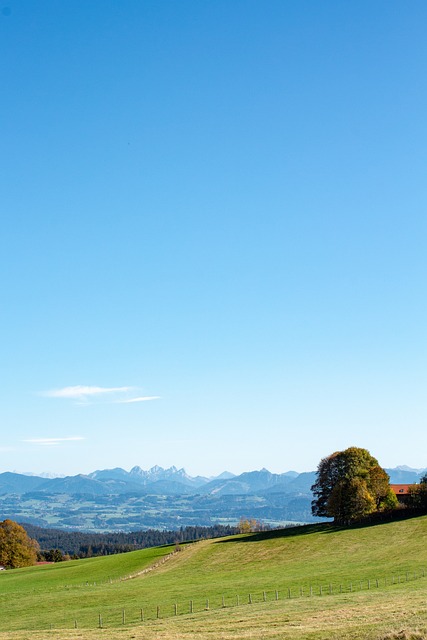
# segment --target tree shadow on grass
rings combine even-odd
[[[395,522],[419,517],[424,514],[404,513],[400,513],[397,515],[380,518],[371,517],[368,519],[347,525],[340,525],[329,522],[303,525],[253,533],[241,534],[228,538],[215,541],[216,544],[222,544],[242,542],[256,542],[274,539],[316,534],[330,534],[335,532],[369,528],[375,526],[387,525]]]
[[[300,525],[293,527],[289,527],[282,529],[277,529],[252,533],[239,534],[232,537],[215,541],[216,544],[223,544],[241,542],[255,542],[281,538],[286,538],[305,535],[310,535],[316,533],[326,533],[329,528],[337,529],[330,523],[321,523],[319,524]]]

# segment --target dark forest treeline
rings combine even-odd
[[[144,531],[103,533],[89,533],[74,531],[65,531],[58,529],[47,529],[27,523],[21,523],[28,535],[39,543],[42,553],[45,551],[58,549],[62,554],[82,558],[95,556],[116,554],[154,546],[178,543],[188,541],[232,535],[238,533],[238,527],[216,525],[207,527],[197,526],[189,526],[176,530],[164,531],[152,529]]]

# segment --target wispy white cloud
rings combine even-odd
[[[106,387],[92,386],[76,385],[47,391],[42,394],[47,397],[73,399],[81,400],[90,397],[109,394],[122,393],[126,393],[132,391],[134,387]]]
[[[136,397],[125,399],[117,400],[113,402],[120,404],[125,404],[142,402],[160,399],[160,396],[139,396],[141,397]]]
[[[80,436],[71,436],[73,437],[55,438],[38,438],[26,439],[22,442],[43,446],[56,446],[65,442],[72,442],[85,440],[85,438]]]
[[[139,395],[142,390],[132,386],[110,387],[75,385],[46,391],[40,394],[45,397],[72,400],[82,404],[88,404],[96,402],[105,402],[115,404],[121,404],[136,403],[159,399],[161,396],[145,396]]]

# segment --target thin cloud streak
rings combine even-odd
[[[161,397],[159,396],[140,396],[142,397],[138,397],[121,400],[118,400],[113,403],[117,404],[123,404],[136,403],[148,401],[161,399]]]
[[[75,437],[55,438],[40,438],[26,439],[22,442],[43,446],[55,446],[61,444],[65,442],[71,442],[82,441],[86,439],[86,438],[79,436],[73,436]]]
[[[110,388],[95,386],[76,385],[54,390],[50,390],[43,393],[42,395],[46,397],[56,398],[77,399],[81,400],[90,397],[108,394],[121,393],[126,393],[135,389],[132,387],[116,387]]]
[[[153,400],[157,400],[161,396],[148,396],[136,395],[141,392],[141,388],[131,386],[113,387],[107,387],[83,385],[75,385],[46,391],[39,394],[45,397],[70,400],[82,405],[110,403],[113,404],[121,404],[138,403]]]

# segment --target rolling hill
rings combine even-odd
[[[427,625],[426,599],[427,595],[427,516],[372,526],[337,529],[328,524],[307,526],[278,531],[236,536],[184,545],[180,550],[173,547],[159,547],[117,556],[91,559],[4,572],[0,576],[2,615],[0,619],[0,639],[46,638],[100,638],[99,625],[103,626],[102,637],[110,639],[135,637],[172,639],[198,636],[202,639],[245,640],[249,638],[309,638],[318,640],[329,638],[422,638]],[[397,636],[403,630],[408,629],[408,635]]]

